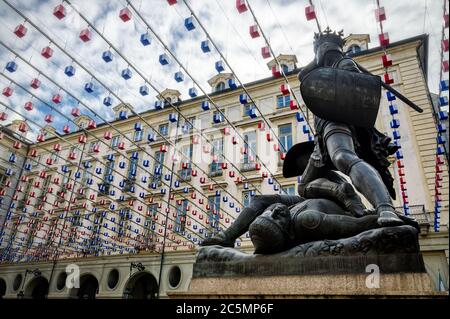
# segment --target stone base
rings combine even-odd
[[[447,292],[436,292],[432,291],[430,279],[426,273],[394,273],[394,274],[380,274],[379,288],[367,288],[366,283],[369,274],[310,275],[278,276],[246,277],[225,277],[193,278],[187,292],[176,292],[168,293],[170,298],[183,299],[203,299],[251,298],[283,298],[290,299],[297,298],[301,299],[306,298],[411,298],[448,298]]]

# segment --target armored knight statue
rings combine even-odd
[[[217,245],[232,248],[236,239],[250,229],[252,222],[270,206],[276,204],[284,205],[283,211],[308,199],[319,199],[328,203],[322,209],[330,208],[335,212],[349,214],[356,225],[370,215],[370,228],[404,225],[404,220],[395,211],[391,197],[395,199],[395,191],[393,187],[393,179],[388,169],[390,163],[387,157],[397,151],[398,147],[391,143],[391,139],[373,128],[378,112],[382,86],[386,87],[403,101],[420,112],[419,108],[392,88],[381,82],[380,78],[369,73],[352,59],[344,54],[342,32],[332,32],[328,29],[315,35],[314,44],[315,59],[301,70],[299,74],[301,93],[306,105],[314,114],[315,142],[298,143],[289,150],[283,165],[283,173],[285,177],[301,176],[298,192],[300,196],[278,195],[265,195],[255,196],[230,227],[203,241],[202,246]],[[373,209],[367,210],[354,190],[353,185],[369,201]],[[342,226],[342,217],[335,224],[336,229]],[[349,177],[352,183],[348,183],[338,172]],[[345,237],[345,232],[333,231]],[[372,223],[376,216],[376,226]],[[269,251],[269,248],[258,251]]]

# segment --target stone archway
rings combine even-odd
[[[125,286],[124,293],[124,298],[129,299],[156,299],[158,292],[158,286],[156,278],[150,273],[145,271],[141,271],[133,275],[127,282]]]
[[[71,289],[69,294],[69,298],[74,299],[95,299],[98,292],[99,287],[99,283],[97,279],[94,275],[90,274],[85,274],[80,277],[80,287],[78,288],[73,288]]]
[[[0,299],[4,299],[3,298],[6,293],[6,289],[7,287],[6,285],[6,281],[2,278],[0,278]]]
[[[46,299],[48,294],[49,288],[49,284],[48,280],[44,277],[40,276],[32,278],[29,283],[27,285],[24,291],[24,297],[28,299]]]

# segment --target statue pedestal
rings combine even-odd
[[[187,292],[173,292],[168,294],[170,298],[324,298],[343,298],[362,297],[385,298],[418,298],[444,297],[448,296],[446,292],[442,293],[432,291],[431,282],[425,270],[421,253],[406,254],[311,257],[291,257],[278,260],[272,256],[263,256],[249,260],[214,262],[197,262],[194,266],[193,278]],[[379,269],[379,280],[373,270],[374,266]]]
[[[187,292],[173,292],[168,294],[170,298],[183,299],[204,299],[253,298],[258,299],[262,298],[285,299],[326,298],[354,298],[358,297],[373,298],[448,298],[447,292],[436,292],[432,291],[430,279],[426,273],[399,273],[397,274],[380,274],[379,288],[368,288],[366,284],[367,274],[315,275],[272,276],[254,277],[220,277],[193,278]]]

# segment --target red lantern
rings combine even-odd
[[[236,136],[233,136],[232,139],[232,144],[236,145],[237,143],[238,145],[238,140]]]
[[[289,93],[289,88],[288,84],[284,83],[286,84],[282,84],[280,87],[280,92],[284,95],[290,94]]]
[[[13,93],[14,92],[13,88],[9,87],[7,87],[3,89],[2,94],[7,97],[10,97]]]
[[[126,22],[130,20],[132,16],[132,14],[130,10],[127,7],[120,10],[119,16],[122,20],[122,21]]]
[[[46,160],[46,164],[48,165],[52,165],[53,164],[53,160],[51,158],[47,158]]]
[[[19,26],[18,24],[14,30],[14,35],[15,33],[17,37],[21,38],[26,35],[27,31],[27,29],[23,24],[19,24]]]
[[[26,124],[22,122],[21,124],[20,122],[18,129],[20,132],[24,133],[26,132],[28,128]]]
[[[276,152],[280,151],[280,147],[279,144],[275,144],[273,145],[274,151],[278,151]]]
[[[236,7],[239,13],[242,13],[248,10],[247,6],[246,5],[245,0],[236,0]]]
[[[394,81],[391,75],[392,74],[386,73],[384,75],[384,81],[386,84],[390,84],[394,83]]]
[[[271,56],[270,54],[270,50],[268,46],[264,46],[266,47],[262,47],[261,50],[261,54],[264,59],[266,59],[270,57]]]
[[[271,71],[272,71],[272,75],[276,78],[281,77],[281,73],[279,69],[278,70],[278,66],[272,66]]]
[[[54,8],[53,15],[60,19],[60,20],[66,16],[66,12],[65,7],[61,4],[59,5],[58,5]]]
[[[120,142],[119,144],[118,142],[118,149],[123,150],[125,149],[125,145],[124,142]]]
[[[160,148],[160,152],[164,152],[163,153],[167,152],[168,148],[168,146],[166,145],[161,145]]]
[[[265,122],[260,121],[259,123],[258,121],[258,128],[260,131],[264,131],[266,126],[265,127]]]
[[[78,142],[81,144],[85,144],[87,140],[87,137],[84,135],[80,135],[78,138]]]
[[[270,132],[267,132],[266,135],[266,140],[269,142],[271,142],[273,139]]]
[[[386,16],[384,7],[380,7],[375,10],[375,14],[376,20],[377,22],[381,22],[385,20],[386,20]]]
[[[206,178],[204,177],[200,177],[200,183],[203,184],[206,182]]]
[[[48,46],[42,49],[41,54],[42,56],[48,59],[53,55],[53,49]]]
[[[88,29],[90,28],[87,28],[81,31],[79,36],[80,38],[83,42],[87,42],[91,40],[92,35],[90,30]]]
[[[280,160],[284,160],[286,156],[286,153],[282,152],[281,154],[280,152]]]
[[[95,153],[99,153],[99,145],[97,144],[95,144],[92,149],[93,152]]]
[[[35,78],[31,80],[30,86],[34,89],[40,88],[39,87],[41,83],[39,80],[40,79]]]
[[[199,144],[199,136],[192,136],[192,143],[195,144]]]
[[[63,130],[63,132],[67,134],[70,133],[70,126],[68,125],[64,125]]]
[[[61,103],[62,99],[62,96],[60,94],[56,94],[52,97],[52,101],[56,104],[57,104]]]
[[[104,134],[104,138],[107,140],[110,140],[112,137],[112,133],[108,131],[107,130]]]
[[[173,5],[177,3],[177,0],[167,0],[167,1],[169,5]]]
[[[44,142],[45,140],[45,136],[43,134],[39,134],[37,137],[37,141],[40,142]]]
[[[53,120],[53,116],[49,114],[47,114],[44,119],[47,123],[51,123]]]
[[[196,169],[192,169],[191,174],[193,177],[197,176],[198,173]]]
[[[0,119],[1,121],[5,121],[8,117],[7,113],[3,112],[0,112]]]
[[[30,100],[28,103],[27,101],[24,105],[24,107],[27,111],[31,111],[33,108],[33,104]]]
[[[233,171],[229,171],[229,176],[230,178],[234,178],[235,176],[235,172]]]
[[[58,143],[56,144],[55,144],[53,148],[54,150],[54,151],[58,152],[61,151],[62,148],[60,144]]]
[[[242,177],[240,177],[240,176],[236,178],[235,183],[240,184],[238,183],[242,183],[243,180]]]
[[[380,34],[379,33],[379,38],[380,46],[384,47],[388,46],[390,41],[389,40],[389,36],[387,32],[386,33]]]
[[[316,15],[315,13],[314,6],[312,5],[305,7],[305,14],[307,21],[314,19],[316,19]]]
[[[77,117],[80,116],[80,110],[77,108],[72,108],[71,113],[71,114],[73,117]]]
[[[381,58],[382,58],[383,67],[388,68],[386,67],[392,66],[393,62],[392,64],[392,60],[390,56],[391,55],[385,54],[383,54]]]
[[[15,141],[13,145],[14,148],[16,149],[20,149],[22,146],[21,142],[17,141]]]
[[[251,37],[254,38],[256,38],[260,36],[259,29],[258,31],[258,27],[255,23],[255,25],[251,25],[249,28],[249,32]]]
[[[28,156],[33,157],[37,157],[37,150],[35,149],[31,149],[28,154]],[[40,186],[36,186],[34,187],[38,187]]]
[[[227,167],[228,167],[226,162],[222,162],[221,166],[223,170],[227,169]]]
[[[224,129],[223,127],[222,133],[225,135],[229,135],[230,133],[230,128],[229,127],[225,127]]]
[[[88,129],[92,129],[96,128],[96,122],[93,120],[89,120],[88,123]]]
[[[294,100],[290,100],[290,101],[289,105],[291,110],[297,110],[298,108],[298,107]]]

